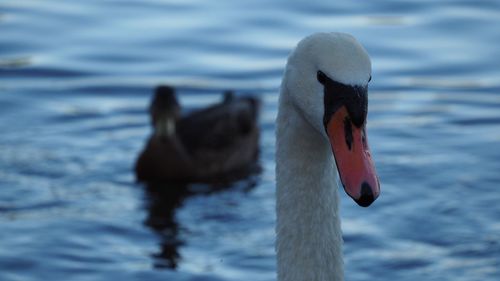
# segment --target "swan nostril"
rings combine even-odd
[[[363,182],[361,189],[361,195],[359,199],[355,200],[357,204],[363,207],[367,207],[373,203],[375,199],[371,188],[369,184],[365,182]]]
[[[352,126],[351,121],[349,117],[346,117],[344,120],[344,131],[346,143],[349,150],[352,150],[353,135],[352,130]]]

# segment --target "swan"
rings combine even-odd
[[[276,232],[277,275],[279,281],[305,281],[344,280],[342,253],[342,236],[338,211],[339,199],[337,189],[339,179],[347,194],[359,205],[365,207],[369,206],[380,194],[380,186],[368,145],[365,126],[367,114],[367,95],[368,83],[371,79],[371,61],[365,49],[350,35],[343,33],[316,33],[301,40],[289,56],[282,81],[279,99],[276,134],[276,211],[277,215]]]
[[[158,86],[155,91],[155,95],[149,108],[153,133],[137,160],[135,167],[136,178],[140,181],[186,183],[196,182],[201,183],[224,183],[243,178],[257,169],[256,161],[258,156],[259,140],[259,128],[257,123],[259,102],[256,98],[248,96],[244,97],[235,97],[232,92],[226,92],[222,102],[183,116],[180,115],[180,106],[176,98],[174,88],[167,86]]]

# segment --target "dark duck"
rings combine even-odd
[[[155,89],[155,94],[149,109],[153,131],[144,149],[138,157],[135,167],[136,176],[139,181],[154,182],[195,183],[225,183],[243,178],[258,170],[257,162],[259,147],[259,128],[257,122],[260,101],[253,97],[237,97],[231,92],[226,92],[222,102],[183,116],[173,88],[168,86],[160,86]]]

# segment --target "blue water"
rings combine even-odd
[[[382,196],[369,208],[360,208],[342,192],[341,213],[345,244],[346,280],[358,280],[500,280],[500,2],[496,1],[266,1],[260,0],[226,1],[176,0],[70,1],[3,0],[0,5],[0,280],[275,280],[274,225],[274,125],[279,84],[288,53],[300,38],[317,31],[342,31],[354,34],[372,56],[373,78],[370,86],[369,129],[370,143],[382,184]],[[260,174],[211,193],[203,186],[191,186],[197,196],[160,196],[135,181],[131,168],[150,131],[146,110],[153,87],[161,82],[179,87],[181,102],[189,110],[220,100],[219,91],[230,88],[239,93],[254,93],[263,99]]]

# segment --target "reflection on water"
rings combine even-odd
[[[28,66],[31,62],[30,57],[17,57],[19,58],[1,59],[0,60],[0,68],[13,68],[24,67]]]
[[[182,241],[178,238],[179,227],[175,216],[177,208],[181,207],[183,201],[189,194],[186,186],[173,186],[158,184],[145,185],[147,198],[146,197],[147,205],[148,215],[144,223],[158,233],[160,237],[160,250],[153,255],[156,260],[154,266],[160,268],[164,267],[176,269],[180,257],[178,247],[182,245]]]
[[[144,186],[146,193],[146,206],[148,213],[146,218],[144,224],[152,229],[159,235],[160,239],[159,245],[160,249],[152,255],[155,258],[154,267],[159,268],[168,268],[175,269],[182,260],[179,249],[184,243],[179,236],[180,227],[176,217],[176,210],[182,207],[184,200],[190,197],[197,196],[207,196],[233,188],[236,183],[232,184],[222,184],[206,186],[206,185],[189,185],[157,183],[149,183]],[[238,189],[244,192],[249,192],[258,185],[255,176],[248,175],[248,179],[240,181]]]

